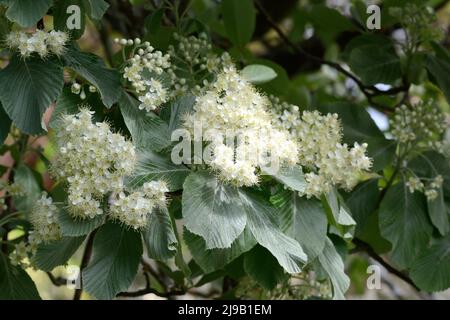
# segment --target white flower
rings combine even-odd
[[[34,33],[30,34],[20,31],[12,31],[6,38],[6,44],[12,49],[18,49],[21,55],[26,58],[35,52],[42,58],[46,57],[50,53],[52,53],[59,56],[64,52],[66,43],[68,40],[68,36],[65,32],[52,30],[52,31],[48,33],[42,30],[38,30]]]
[[[36,204],[34,206],[31,215],[31,222],[33,226],[35,233],[38,235],[42,242],[48,242],[60,239],[61,235],[60,228],[57,215],[59,211],[57,207],[53,204],[53,200],[44,192],[41,198],[37,200]]]

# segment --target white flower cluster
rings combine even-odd
[[[201,126],[202,130],[213,132],[212,137],[205,133],[205,138],[210,141],[213,146],[213,156],[210,166],[218,172],[220,178],[237,186],[250,186],[258,183],[257,168],[268,163],[262,163],[262,158],[266,156],[279,165],[294,165],[299,157],[295,141],[290,138],[289,132],[274,127],[272,121],[272,115],[268,112],[269,100],[258,92],[251,84],[244,80],[233,65],[225,68],[217,77],[217,79],[203,95],[197,98],[194,108],[194,113],[186,116],[185,126],[191,130],[196,126]],[[236,145],[225,144],[223,137],[229,137],[231,133],[232,138],[239,137]]]
[[[138,94],[140,94],[139,99],[141,102],[139,109],[144,109],[148,112],[156,109],[169,100],[169,95],[168,89],[164,85],[161,79],[162,73],[171,67],[170,56],[154,49],[149,42],[140,43],[142,41],[138,38],[134,40],[128,39],[116,39],[116,42],[125,45],[134,46],[133,51],[133,56],[129,61],[129,65],[125,67],[123,77],[127,79],[132,85]]]
[[[120,134],[112,133],[107,123],[92,123],[92,112],[86,109],[75,115],[67,115],[62,118],[63,124],[57,133],[59,148],[58,156],[55,162],[54,169],[55,174],[59,177],[67,179],[69,185],[68,189],[69,211],[74,217],[83,218],[91,218],[104,213],[101,204],[104,196],[111,192],[120,192],[123,188],[123,180],[124,176],[131,174],[135,166],[136,160],[135,148],[131,142],[127,141]]]
[[[438,175],[432,179],[425,178],[421,179],[416,176],[411,176],[406,183],[406,185],[411,193],[414,193],[416,191],[423,192],[429,201],[431,201],[437,198],[439,194],[439,189],[441,188],[444,181],[442,175]],[[426,186],[422,180],[429,180]]]
[[[147,223],[148,216],[155,207],[162,207],[166,205],[166,198],[165,193],[169,191],[165,183],[161,181],[152,181],[143,185],[142,190],[135,191],[127,195],[125,192],[120,192],[115,200],[112,201],[110,212],[112,217],[135,229],[139,229],[145,227]]]
[[[12,265],[16,266],[20,266],[24,269],[32,266],[29,259],[31,255],[32,257],[36,253],[38,245],[43,242],[41,236],[37,235],[36,231],[29,231],[28,242],[23,241],[15,244],[13,252],[9,256],[10,261]]]
[[[333,186],[338,186],[350,190],[356,185],[362,173],[370,169],[371,165],[371,159],[366,156],[367,143],[361,144],[355,143],[353,147],[349,148],[348,144],[342,144],[342,127],[337,114],[331,114],[323,115],[316,111],[304,111],[301,115],[298,107],[277,101],[274,101],[274,108],[278,114],[278,125],[290,131],[297,142],[299,154],[299,164],[311,171],[305,174],[305,178],[307,185],[304,193],[308,198],[313,197],[320,197],[321,194],[329,192]]]
[[[48,197],[47,193],[44,192],[41,197],[41,198],[37,200],[33,208],[31,215],[31,223],[32,223],[36,238],[41,242],[47,243],[61,238],[61,234],[60,227],[58,221],[58,213],[59,211],[57,207],[53,202],[52,198]]]
[[[422,102],[410,108],[404,105],[396,109],[394,117],[390,120],[391,132],[400,143],[426,147],[442,153],[443,151],[443,145],[441,138],[447,127],[445,116],[432,101]]]
[[[170,46],[166,54],[156,50],[147,42],[142,43],[140,39],[115,39],[115,42],[124,46],[133,46],[132,56],[124,70],[123,77],[130,82],[138,94],[140,103],[139,108],[148,112],[153,111],[171,99],[188,92],[195,94],[201,94],[203,87],[208,85],[218,71],[227,65],[231,65],[231,57],[226,53],[221,56],[212,53],[212,46],[204,33],[197,37],[192,36],[186,37],[174,33],[174,37],[177,42],[177,46]]]
[[[33,53],[37,53],[42,59],[52,53],[59,56],[64,52],[66,44],[69,38],[66,32],[52,30],[49,33],[42,30],[38,30],[32,34],[21,31],[14,31],[8,34],[6,38],[7,46],[13,49],[17,49],[23,57],[29,57]]]

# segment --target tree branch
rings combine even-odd
[[[62,286],[67,284],[67,279],[66,279],[62,277],[56,277],[50,272],[46,272],[46,273],[48,276],[53,285],[58,286],[56,287]]]
[[[358,77],[347,70],[337,62],[330,61],[313,55],[306,51],[300,46],[294,43],[287,37],[283,31],[271,17],[270,15],[262,5],[259,0],[254,0],[255,6],[272,28],[273,28],[284,43],[297,53],[306,56],[306,57],[323,65],[327,65],[333,68],[342,74],[353,80],[371,104],[375,107],[383,110],[384,111],[392,112],[392,109],[386,106],[377,103],[372,100],[376,96],[384,96],[393,95],[401,92],[408,91],[410,85],[405,83],[398,87],[394,87],[388,90],[381,90],[373,86],[366,86]]]
[[[94,230],[89,236],[83,255],[80,267],[80,278],[81,276],[81,272],[86,268],[89,263],[92,253],[93,243],[95,235],[95,234],[97,230]],[[83,290],[82,289],[83,284],[81,278],[80,284],[80,288],[75,289],[73,300],[80,300],[81,296]]]
[[[367,243],[357,238],[353,238],[353,243],[358,247],[356,248],[361,249],[367,253],[371,258],[375,260],[379,263],[387,270],[391,273],[395,275],[402,280],[407,283],[419,292],[421,291],[407,275],[400,271],[395,268],[385,261],[382,257],[378,255],[372,247]]]

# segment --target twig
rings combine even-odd
[[[409,90],[409,84],[404,84],[399,87],[395,87],[388,90],[380,90],[374,86],[366,86],[358,77],[347,70],[338,63],[321,58],[311,54],[304,50],[302,47],[295,44],[288,38],[266,10],[261,4],[259,0],[255,0],[255,5],[259,12],[263,15],[265,19],[283,41],[297,53],[304,55],[308,58],[321,64],[330,66],[354,81],[372,105],[382,110],[391,112],[393,110],[386,106],[374,102],[373,99],[376,96],[383,96],[392,95]]]
[[[50,272],[46,272],[46,273],[48,276],[53,285],[58,286],[62,286],[67,284],[67,279],[66,279],[62,277],[56,277]]]
[[[146,288],[132,292],[123,292],[118,294],[119,297],[137,297],[152,293],[158,296],[168,298],[177,295],[182,295],[186,294],[186,291],[182,290],[175,290],[164,292],[159,292],[158,290],[148,287]]]
[[[420,288],[415,285],[414,283],[407,275],[400,271],[395,268],[385,261],[382,257],[378,255],[372,247],[367,243],[357,238],[353,238],[353,243],[366,252],[367,252],[368,255],[379,263],[387,270],[391,273],[395,275],[410,285],[419,292],[420,292]]]
[[[94,239],[96,231],[95,229],[89,236],[83,255],[80,267],[80,276],[84,268],[86,268],[90,260],[92,253]],[[81,281],[81,286],[75,290],[73,300],[80,300],[82,292],[82,278]]]

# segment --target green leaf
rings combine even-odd
[[[423,252],[413,263],[411,267],[410,275],[415,284],[421,289],[430,292],[435,292],[442,291],[450,287],[450,272],[449,274],[450,266],[450,236],[438,240],[428,249]]]
[[[86,4],[87,3],[86,7],[91,9],[89,11],[89,16],[94,20],[100,20],[103,16],[109,7],[109,4],[103,0],[84,0]]]
[[[74,115],[80,112],[80,107],[88,107],[96,113],[93,116],[94,121],[100,122],[104,120],[103,117],[103,104],[100,98],[98,93],[94,93],[86,92],[86,99],[82,100],[79,95],[72,93],[70,87],[65,87],[62,92],[57,101],[49,123],[49,127],[55,129],[59,128],[62,125],[61,118],[64,115]]]
[[[92,259],[89,265],[82,273],[82,283],[85,290],[90,294],[98,299],[108,300],[113,298],[119,293],[127,290],[132,283],[138,270],[139,263],[143,252],[142,244],[140,234],[117,224],[109,223],[100,228],[95,236],[93,247],[93,254]]]
[[[178,242],[175,234],[169,214],[166,208],[156,208],[149,216],[147,225],[143,233],[144,240],[150,257],[156,260],[167,260],[174,256],[177,250],[177,246]]]
[[[119,103],[120,109],[127,127],[131,134],[135,146],[139,148],[150,149],[150,150],[159,151],[170,145],[170,133],[167,124],[154,113],[145,112],[138,109],[139,103],[135,98],[124,92],[121,97]]]
[[[423,194],[417,192],[411,193],[408,191],[406,186],[403,182],[395,185],[388,190],[380,206],[379,217],[379,222],[381,235],[392,243],[393,249],[391,255],[392,259],[399,267],[404,268],[409,266],[415,261],[418,256],[428,245],[432,231],[432,228],[427,218],[426,203]]]
[[[443,189],[441,186],[438,190],[438,197],[433,200],[427,200],[428,212],[432,223],[439,231],[442,236],[445,236],[450,230],[449,215],[448,210],[446,206],[444,200]]]
[[[301,166],[293,166],[291,167],[283,167],[278,170],[274,170],[274,168],[262,168],[262,174],[272,176],[274,179],[290,188],[297,191],[302,192],[306,189],[306,183],[303,172]]]
[[[310,13],[310,18],[313,24],[314,30],[325,42],[329,42],[333,40],[340,34],[345,31],[354,29],[354,27],[348,18],[344,16],[337,10],[333,8],[330,8],[324,5],[314,5]]]
[[[218,248],[229,248],[233,242],[243,231],[245,227],[247,218],[241,203],[237,188],[222,183],[212,174],[200,171],[193,173],[186,178],[183,188],[182,208],[185,225],[188,230],[204,238],[207,249]]]
[[[242,47],[251,40],[255,28],[256,14],[252,0],[224,0],[222,3],[222,10],[223,20],[227,34],[233,44],[239,47]]]
[[[31,57],[23,60],[19,56],[15,55],[11,60],[7,67],[0,71],[0,99],[7,114],[13,120],[15,125],[24,132],[30,134],[36,134],[42,132],[42,117],[45,111],[50,105],[59,95],[63,87],[63,69],[59,61],[55,57],[51,57],[45,60],[35,57]]]
[[[356,223],[350,214],[350,211],[335,189],[328,193],[322,197],[322,202],[324,206],[328,218],[328,222],[337,230],[337,234],[346,239],[352,239]]]
[[[95,86],[101,94],[102,100],[107,107],[110,107],[119,100],[122,91],[119,74],[116,70],[108,69],[101,58],[91,53],[82,52],[73,46],[69,46],[66,50],[62,58],[66,66],[73,70]]]
[[[228,264],[241,255],[241,254],[250,250],[256,245],[256,241],[249,230],[245,229],[237,239],[232,243],[230,248],[214,249],[207,249],[206,244],[203,238],[192,233],[185,228],[183,236],[186,243],[191,253],[194,260],[201,268],[206,273],[213,272],[224,268]]]
[[[195,103],[195,97],[191,95],[186,95],[174,101],[170,104],[170,108],[164,107],[161,111],[161,117],[169,111],[171,113],[167,116],[169,125],[169,132],[171,133],[177,129],[183,128],[183,121],[186,115],[193,112],[193,107]]]
[[[33,27],[47,12],[51,6],[53,1],[51,0],[18,0],[14,1],[10,1],[8,9],[6,13],[7,18],[12,21],[17,23],[21,26],[27,28]]]
[[[0,145],[3,144],[4,141],[7,137],[9,133],[11,125],[11,121],[10,119],[4,110],[0,102]]]
[[[77,39],[81,37],[84,33],[86,20],[85,15],[85,8],[83,0],[60,0],[55,3],[52,10],[52,14],[54,18],[54,29],[57,30],[65,31],[69,33],[71,39]],[[80,29],[73,29],[69,30],[67,26],[67,21],[73,14],[70,10],[68,14],[67,12],[68,7],[72,5],[79,6],[81,15],[80,18]]]
[[[251,83],[256,84],[260,84],[268,82],[276,78],[277,76],[276,72],[271,68],[267,66],[263,65],[256,64],[252,64],[247,66],[242,69],[241,74],[244,78],[245,79]]]
[[[395,49],[391,43],[387,43],[386,45],[382,46],[378,44],[365,44],[357,47],[351,51],[349,61],[350,68],[359,76],[365,85],[374,85],[380,83],[391,84],[402,76],[400,60],[395,51]]]
[[[244,255],[244,266],[245,272],[266,290],[271,290],[275,288],[277,284],[281,282],[286,279],[286,275],[284,271],[280,266],[277,261],[268,250],[261,246],[258,245]]]
[[[318,260],[321,266],[325,271],[330,279],[333,287],[333,299],[340,300],[345,298],[345,293],[348,289],[350,285],[350,280],[344,271],[344,263],[341,257],[334,246],[331,240],[327,238],[323,252],[319,255]]]
[[[68,213],[66,208],[63,208],[60,212],[58,217],[58,221],[60,225],[61,229],[61,233],[65,236],[72,237],[80,236],[88,234],[95,229],[104,224],[105,220],[105,216],[101,215],[95,217],[91,219],[90,218],[84,219],[75,219]]]
[[[299,243],[282,232],[278,224],[277,217],[277,211],[272,207],[268,201],[259,196],[249,192],[240,191],[240,195],[244,206],[244,209],[247,214],[247,226],[259,244],[268,249],[277,260],[280,265],[289,273],[297,273],[301,271],[301,266],[306,263],[307,257]]]
[[[0,251],[0,300],[40,300],[39,294],[34,283],[27,273],[20,267],[11,265],[8,256],[6,256]]]
[[[67,262],[73,255],[81,245],[85,238],[84,235],[80,237],[64,237],[57,241],[54,241],[47,244],[42,244],[38,246],[36,253],[33,257],[33,261],[40,270],[47,271],[52,271],[55,267],[66,264]]]
[[[368,144],[368,154],[373,160],[373,165],[372,170],[377,171],[381,170],[386,166],[392,163],[396,146],[395,141],[386,139],[384,135],[377,126],[366,110],[366,109],[348,102],[337,102],[335,103],[327,104],[320,107],[319,110],[324,113],[337,113],[343,124],[344,142],[351,146],[355,142]]]
[[[344,193],[345,201],[349,208],[352,213],[352,216],[356,222],[356,228],[355,233],[358,234],[361,232],[366,224],[369,217],[377,209],[380,196],[380,192],[378,186],[378,179],[370,179],[360,184],[350,193]]]
[[[34,207],[36,202],[40,197],[41,189],[38,183],[32,170],[28,166],[24,165],[19,165],[15,173],[14,182],[18,184],[23,194],[13,196],[14,204],[17,210],[25,213],[29,214]]]
[[[292,192],[291,197],[290,206],[293,212],[293,222],[292,227],[289,231],[288,234],[298,241],[307,254],[308,256],[308,260],[311,261],[319,255],[324,249],[327,236],[327,228],[328,224],[325,212],[320,201],[313,199],[308,199],[300,198],[297,193]]]
[[[436,56],[431,55],[427,55],[425,66],[429,73],[433,76],[434,80],[444,94],[448,102],[450,102],[450,80],[448,76],[450,72],[450,59],[446,60]]]
[[[146,150],[140,149],[138,152],[138,161],[132,176],[127,178],[126,184],[132,188],[136,188],[143,185],[146,182],[154,180],[162,180],[166,182],[170,191],[176,191],[181,189],[186,178],[189,174],[191,172],[189,168],[184,165],[175,165],[168,156],[156,153],[150,150]]]

